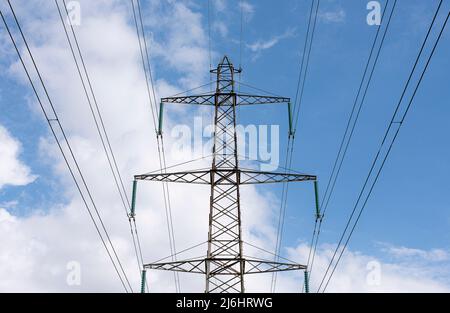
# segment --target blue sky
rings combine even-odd
[[[449,97],[450,33],[447,29],[435,54],[398,139],[349,246],[353,253],[372,257],[392,265],[395,254],[388,247],[407,247],[414,250],[409,256],[436,249],[450,253],[449,177],[450,173],[448,135],[450,130],[448,101]],[[366,24],[367,1],[321,0],[318,19],[297,133],[293,166],[298,171],[318,175],[322,193],[325,189],[377,28]],[[324,222],[320,243],[335,244],[343,229],[398,100],[439,1],[399,0],[354,136]],[[65,175],[46,150],[45,140],[53,144],[47,125],[36,105],[30,86],[24,80],[3,26],[0,30],[1,42],[0,124],[21,144],[19,159],[38,177],[32,182],[18,186],[12,184],[0,185],[0,206],[19,219],[64,207],[74,201],[74,193]],[[305,38],[310,1],[291,0],[279,1],[245,1],[242,61],[242,82],[294,99],[302,49]],[[144,7],[147,31],[155,44],[152,60],[159,96],[165,96],[201,84],[209,79],[207,7],[205,1],[182,1],[178,3],[153,1]],[[211,34],[214,65],[224,53],[230,56],[235,65],[239,64],[240,13],[237,1],[218,1],[211,1]],[[309,242],[314,222],[313,185],[299,183],[290,185],[283,250]],[[280,152],[283,163],[287,141],[287,115],[285,106],[243,107],[239,120],[240,124],[281,124]],[[27,32],[39,34],[38,24],[46,21],[58,31],[59,41],[50,39],[52,31],[47,31],[34,45],[54,48],[56,43],[66,49],[61,26],[53,23],[57,8],[50,6],[44,8],[41,22],[29,7],[18,9]],[[128,3],[119,1],[108,5],[105,14],[83,10],[90,28],[96,19],[125,16],[128,34],[132,34],[133,26]],[[63,120],[70,121],[69,132],[74,136],[84,136],[79,130],[85,122],[70,116],[71,110],[63,105],[65,93],[55,89]],[[123,164],[126,175],[157,168],[156,163],[136,159],[124,153]],[[112,106],[105,107],[119,147],[135,129],[120,130],[121,125],[113,116],[119,115]],[[84,51],[97,53],[89,64],[99,79],[104,71],[98,50],[87,48],[93,39],[86,39]],[[191,125],[193,120],[186,120],[186,115],[169,109],[167,115],[174,114],[168,125],[180,123]],[[260,195],[280,196],[280,187],[271,186],[259,189]],[[183,36],[183,28],[192,25],[184,39],[189,53],[183,54],[183,46],[175,45]],[[442,23],[450,7],[450,2],[444,1],[438,25]],[[122,146],[117,154],[120,159],[123,149],[130,149],[129,154],[142,152],[137,148]],[[40,57],[49,76],[53,72],[46,57]],[[146,134],[141,134],[142,145],[154,140]],[[450,286],[450,276],[448,270],[443,276],[444,285]],[[79,94],[69,90],[79,88],[69,84],[67,97]],[[138,114],[137,110],[125,118],[129,121]],[[109,86],[110,97],[114,97],[114,87]],[[170,19],[185,18],[185,24]],[[139,65],[136,53],[131,61]],[[447,271],[449,258],[442,265]],[[145,152],[155,153],[154,146]],[[196,109],[185,109],[193,115]],[[106,83],[99,90],[108,90]],[[134,166],[133,161],[146,167]],[[116,75],[129,75],[123,72]],[[170,64],[179,61],[179,65]]]

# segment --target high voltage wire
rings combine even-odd
[[[300,67],[300,71],[297,84],[296,96],[294,103],[293,116],[295,116],[294,129],[294,134],[295,134],[299,117],[305,84],[308,72],[309,64],[313,41],[315,33],[319,8],[320,4],[320,0],[312,0],[311,4],[305,41]],[[277,237],[275,254],[279,256],[281,248],[282,238],[284,228],[284,223],[289,187],[289,183],[283,183],[282,190],[282,195],[277,230]],[[288,140],[285,164],[284,168],[291,168],[292,164],[295,141],[295,137],[290,135]],[[271,287],[271,292],[275,292],[277,279],[277,274],[276,272],[272,274]]]
[[[207,6],[208,20],[207,18],[208,26],[208,41],[209,59],[209,64],[210,72],[212,69],[212,62],[211,43],[211,10],[210,6],[211,6],[210,0],[207,0]],[[212,75],[214,74],[210,73],[210,80],[212,83]]]
[[[73,26],[69,23],[73,37],[84,72],[92,97],[95,108],[100,121],[100,125],[103,131],[102,133],[90,99],[88,91],[82,75],[78,61],[64,21],[60,7],[57,0],[55,1],[60,18],[77,70],[95,123],[112,174],[124,208],[127,218],[130,207],[130,204],[123,182],[109,138],[98,104],[87,68]],[[139,235],[134,221],[134,233],[133,230],[133,225],[130,218],[128,218],[133,245],[136,256],[139,273],[143,265],[142,250],[140,246],[140,242],[134,237]],[[64,0],[63,1],[66,15],[69,19],[69,14],[67,10],[67,6]],[[105,144],[105,139],[106,140],[107,147]],[[105,138],[103,138],[104,133]]]
[[[320,4],[320,0],[317,0],[317,3],[313,22],[308,51],[306,49],[307,40],[305,43],[300,70],[300,74],[297,86],[294,109],[294,113],[295,119],[294,130],[296,130],[297,126],[302,103],[306,80],[308,72],[309,66],[309,62],[312,49],[312,45],[314,38],[317,22],[318,12]],[[303,80],[301,87],[300,86],[302,72],[305,67],[304,73]],[[312,5],[310,14],[311,14],[314,6],[314,0],[312,0]],[[310,28],[311,18],[308,25],[308,33]],[[306,54],[306,64],[304,63]]]
[[[242,68],[243,48],[243,42],[244,14],[244,5],[242,0],[240,0],[239,4],[240,8],[240,32],[239,36],[240,40],[239,47],[239,75],[239,82],[243,81],[242,80]],[[241,85],[238,86],[239,93],[241,89]],[[240,113],[240,107],[238,107],[238,113]]]
[[[177,93],[177,94],[171,96],[169,97],[174,97],[190,93],[191,92],[211,85],[217,82],[215,81],[211,81],[207,83],[191,89]]]
[[[154,82],[150,63],[150,59],[148,49],[148,47],[145,34],[144,26],[142,16],[141,8],[140,4],[140,0],[136,0],[139,16],[139,18],[141,29],[143,41],[144,50],[145,52],[148,69],[148,72],[151,84],[152,91],[155,109],[155,112],[158,114],[156,95],[154,87]]]
[[[262,248],[250,243],[243,241],[243,243],[249,246],[266,253],[277,257],[280,259],[293,263],[297,263],[296,262],[281,256],[282,255],[277,255],[274,253],[266,249]]]
[[[398,126],[393,136],[374,178],[355,221],[354,222],[349,234],[330,275],[327,280],[322,291],[325,291],[342,257],[366,206],[369,199],[378,180],[386,162],[395,143],[401,128],[413,102],[434,54],[447,24],[450,14],[448,14],[443,24],[422,72],[419,79],[416,84],[414,91],[399,121],[396,121],[399,110],[416,70],[418,64],[422,56],[425,47],[434,25],[442,4],[441,0],[432,21],[410,74],[406,83],[402,94],[396,107],[374,160],[367,176],[346,226],[342,234],[340,243],[345,235],[351,221],[363,195],[365,190],[378,162],[379,158],[382,154],[382,151],[394,125]],[[318,293],[325,280],[328,272],[339,249],[339,244],[336,248],[328,267],[319,286]]]
[[[374,61],[371,62],[380,33],[383,23],[378,28],[370,52],[352,108],[342,140],[329,178],[325,192],[322,199],[320,209],[321,207],[322,217],[318,224],[316,222],[313,233],[312,244],[310,248],[310,252],[308,258],[309,280],[311,279],[312,272],[321,229],[324,217],[327,209],[344,161],[358,120],[376,67],[391,21],[393,13],[395,9],[397,0],[395,0],[379,46],[378,46]],[[360,102],[359,100],[369,70],[369,66],[372,63],[372,67]],[[389,4],[389,0],[387,0],[382,15],[382,22],[384,17]],[[311,265],[309,266],[309,261],[311,261]],[[354,119],[353,118],[356,112],[356,115]],[[359,101],[359,107],[357,106]],[[350,130],[350,125],[352,126]]]
[[[136,0],[137,6],[134,5],[134,0],[131,0],[132,8],[139,44],[143,68],[145,75],[148,96],[153,118],[153,122],[157,136],[158,155],[161,173],[165,172],[167,167],[166,163],[166,159],[162,134],[158,134],[155,114],[158,115],[157,106],[156,95],[154,87],[154,83],[151,69],[150,60],[142,16],[142,12],[139,0]],[[162,185],[163,190],[164,204],[166,215],[166,220],[168,229],[169,243],[170,250],[173,257],[173,261],[176,261],[176,247],[170,198],[170,193],[168,183],[164,182]],[[180,285],[178,272],[174,272],[174,276],[175,288],[177,292],[180,292]],[[143,39],[143,45],[141,42],[141,32]],[[138,14],[136,14],[136,7],[137,7]],[[146,57],[144,59],[144,52]]]
[[[375,59],[372,66],[362,99],[363,100],[359,101],[360,97],[368,72],[378,39],[383,23],[378,27],[364,71],[356,96],[352,108],[351,113],[348,119],[345,131],[342,139],[340,145],[333,167],[325,192],[322,199],[322,203],[324,203],[323,213],[327,212],[326,211],[338,177],[350,143],[366,97],[377,64],[379,59],[390,24],[392,16],[396,6],[397,1],[395,0],[386,27],[385,27],[381,42],[378,47]],[[390,0],[387,0],[382,16],[383,21]],[[355,112],[357,113],[353,123],[352,122]],[[347,145],[345,143],[350,130],[350,134],[347,140]],[[338,167],[339,159],[342,159],[339,165]],[[358,101],[361,104],[358,106]],[[345,149],[343,149],[345,144]]]
[[[242,0],[240,0],[240,35],[239,54],[239,69],[242,69],[242,62],[243,44],[243,31],[244,13],[243,4]],[[239,81],[241,81],[241,71],[239,74]]]
[[[263,92],[272,96],[280,97],[282,96],[273,93],[257,87],[255,87],[247,83],[244,83],[240,81],[236,81],[236,83],[243,86],[248,87],[255,90],[262,92]]]
[[[397,115],[415,72],[441,7],[443,0],[440,2],[399,101],[357,200],[331,260],[319,286],[318,293],[325,282],[322,292],[326,290],[345,251],[387,160],[419,88],[447,24],[450,12],[446,18],[408,104],[400,120],[396,121]],[[4,16],[0,13],[9,35],[58,146],[93,223],[120,280],[126,292],[133,290],[88,187],[62,126],[28,44],[12,6],[9,0],[8,3],[20,33],[51,108],[54,118],[50,117],[43,104]],[[71,41],[57,0],[55,0],[59,14],[83,87],[104,150],[118,191],[126,212],[130,205],[117,164],[98,105],[84,60],[72,25],[70,25],[75,43],[87,81],[87,88]],[[362,98],[361,103],[357,111],[357,105],[379,35],[381,26],[378,28],[350,116],[322,201],[325,214],[360,114],[396,6],[397,0],[395,0]],[[316,25],[320,0],[317,0],[314,22],[312,18],[315,0],[312,0],[311,8],[306,39],[302,57],[294,107],[295,124],[294,133],[297,128],[305,86]],[[134,0],[131,0],[146,81],[147,88],[155,129],[157,129],[155,116],[158,116],[156,96],[139,0],[137,0],[138,15],[135,9]],[[391,140],[390,144],[350,231],[348,236],[335,264],[327,280],[327,275],[337,254],[370,180],[392,129],[398,125]],[[169,190],[167,183],[163,183],[163,192],[171,254],[169,257],[176,261],[176,256],[184,251],[176,252],[174,232]],[[281,247],[289,184],[284,182],[283,187],[277,233],[277,243],[275,257],[280,259],[279,251]],[[53,121],[57,124],[69,151],[70,155],[87,193],[88,198],[84,193],[54,128]],[[319,225],[317,219],[314,227],[312,244],[308,258],[308,266],[312,253],[311,272],[322,223],[322,217]],[[134,247],[137,256],[138,266],[143,265],[142,253],[135,220],[134,224],[135,236],[133,232],[133,227],[129,218]],[[163,137],[157,135],[158,151],[161,173],[165,172],[167,168]],[[290,171],[292,163],[295,139],[289,136],[285,165],[286,172]],[[240,67],[242,60],[242,41],[243,15],[241,2],[240,57]],[[208,1],[209,54],[211,67],[211,46],[209,0]],[[178,273],[174,273],[176,291],[180,292],[180,284]],[[101,226],[100,228],[86,199],[89,198]],[[274,293],[276,286],[276,272],[272,277],[271,289]],[[355,112],[356,116],[346,145],[345,140],[350,129],[351,122]],[[389,4],[387,0],[383,18]],[[141,43],[140,32],[142,33],[144,44]],[[62,0],[68,16],[65,0]],[[318,225],[317,240],[314,240]],[[137,16],[139,17],[141,32],[139,28]],[[88,86],[92,97],[92,103],[89,95]],[[311,23],[313,23],[311,35],[310,30]],[[101,228],[105,234],[106,240],[103,236]],[[111,253],[108,242],[115,257]]]
[[[194,159],[182,162],[169,166],[168,166],[165,168],[166,170],[169,169],[181,166],[181,165],[185,165],[191,163],[208,158],[212,157],[213,155],[214,154],[210,154],[205,156],[204,156]],[[160,169],[159,169],[144,173],[146,174],[150,174],[155,173],[160,171]]]
[[[376,184],[389,155],[398,136],[399,132],[417,92],[420,85],[425,74],[432,57],[441,38],[443,32],[450,16],[449,12],[445,21],[438,38],[434,46],[431,54],[423,71],[406,110],[400,122],[395,122],[393,119],[390,124],[387,132],[383,142],[385,141],[388,135],[390,130],[393,125],[399,125],[396,131],[389,147],[380,167],[372,184],[361,209],[355,221],[348,237],[336,263],[325,285],[323,291],[324,293],[334,273],[351,238],[369,199]],[[393,117],[395,120],[395,115]]]
[[[26,48],[50,106],[54,118],[50,118],[39,95],[23,59],[18,47],[2,12],[0,11],[1,16],[8,33],[34,92],[52,133],[57,143],[59,149],[69,170],[71,176],[93,223],[111,262],[120,281],[126,292],[128,292],[128,288],[133,291],[125,272],[104,224],[94,200],[71,147],[63,127],[55,109],[44,82],[28,44],[14,10],[9,0],[8,3]],[[80,177],[89,199],[100,222],[101,228],[99,227],[86,198],[71,166],[53,125],[55,121],[59,129],[69,151],[72,160]],[[106,241],[108,242],[114,255],[112,255]],[[105,233],[106,239],[104,238],[100,229]]]
[[[165,189],[166,199],[165,197],[166,217],[169,235],[169,239],[173,256],[173,261],[177,261],[177,258],[174,233],[171,205],[170,198],[169,187],[167,182],[163,182],[163,192]],[[166,159],[164,147],[164,142],[161,134],[160,139],[161,144],[158,147],[158,152],[160,152],[162,156],[162,164],[160,158],[161,173],[165,173],[167,170]],[[174,274],[176,286],[177,286],[177,291],[180,292],[180,285],[178,272],[175,272]]]
[[[136,30],[138,41],[141,58],[143,68],[146,82],[146,89],[149,100],[151,110],[152,118],[153,123],[155,127],[155,132],[157,131],[156,124],[155,112],[156,108],[154,108],[154,104],[153,104],[151,92],[149,84],[148,72],[147,72],[144,54],[144,51],[140,37],[140,32],[139,27],[138,20],[135,7],[134,0],[130,0],[130,1],[132,5],[133,14]],[[158,114],[156,111],[156,115]]]
[[[203,242],[197,244],[189,247],[180,251],[176,252],[175,255],[183,254],[181,253],[183,253],[194,249],[203,245],[207,243],[207,241],[203,241]],[[165,260],[169,258],[172,258],[174,255],[169,255],[169,256],[162,258],[152,262],[150,263],[158,263]]]
[[[313,20],[313,17],[315,0],[312,0],[305,41],[300,68],[299,79],[297,85],[296,97],[294,103],[294,116],[296,116],[296,120],[294,128],[294,134],[295,134],[297,122],[300,114],[295,114],[296,109],[299,113],[302,99],[298,100],[298,94],[301,86],[301,93],[303,96],[303,91],[307,74],[307,70],[309,62],[309,56],[311,52],[317,18],[318,11],[320,4],[320,0],[318,0]],[[280,254],[282,240],[282,236],[284,229],[284,223],[289,187],[289,183],[284,183],[282,189],[282,195],[277,232],[277,241],[276,254]],[[286,154],[285,168],[291,168],[292,164],[295,139],[289,136]],[[277,272],[272,275],[271,291],[275,292],[277,277]],[[306,62],[306,70],[304,71],[305,60]],[[301,85],[301,83],[303,77],[303,84]],[[309,50],[307,48],[309,43]]]

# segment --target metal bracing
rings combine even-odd
[[[210,94],[198,95],[186,96],[172,97],[162,98],[161,102],[165,103],[182,104],[207,105],[214,106],[216,96],[222,96],[231,98],[234,97],[236,98],[236,105],[244,105],[267,104],[286,103],[290,102],[290,99],[282,97],[261,95],[239,94],[232,92],[233,93],[221,94]],[[220,105],[227,105],[231,106],[231,104],[224,103]]]
[[[281,173],[255,171],[251,170],[232,169],[216,169],[214,177],[212,174],[213,170],[204,170],[185,172],[163,173],[136,175],[135,180],[142,180],[166,182],[181,183],[204,184],[210,185],[213,177],[215,179],[214,184],[219,185],[228,185],[236,183],[233,178],[235,175],[239,177],[240,185],[245,185],[269,183],[296,182],[311,181],[316,181],[316,176],[303,174]]]
[[[205,292],[244,292],[244,275],[249,274],[266,273],[282,271],[305,270],[305,265],[290,263],[280,263],[252,258],[244,257],[241,230],[240,186],[245,185],[269,183],[316,181],[316,176],[303,174],[277,173],[240,169],[238,159],[236,125],[236,106],[241,105],[268,104],[273,103],[290,103],[290,98],[267,96],[262,96],[236,93],[234,89],[234,74],[240,73],[241,69],[235,69],[226,56],[216,68],[210,72],[217,75],[216,92],[212,94],[162,98],[161,103],[208,105],[213,106],[215,111],[214,124],[214,134],[213,159],[211,168],[206,170],[183,171],[172,173],[161,173],[136,175],[135,180],[200,184],[210,185],[211,190],[210,195],[209,227],[206,258],[194,259],[182,261],[146,264],[143,269],[152,269],[204,274],[206,278],[205,287]]]
[[[212,168],[210,174],[210,183],[211,187],[207,257],[205,261],[206,277],[206,292],[222,291],[244,292],[244,262],[241,261],[243,256],[241,236],[240,183],[238,172],[237,140],[235,128],[236,124],[236,109],[237,98],[234,92],[234,68],[225,56],[223,60],[216,70],[217,78],[217,83],[215,99],[215,114],[214,137]],[[221,172],[231,168],[235,171]],[[225,185],[220,182],[227,182]]]
[[[264,260],[243,258],[239,259],[233,258],[213,259],[203,258],[201,259],[197,259],[181,261],[158,263],[145,264],[144,269],[162,270],[184,272],[189,273],[206,274],[206,261],[216,265],[215,274],[220,275],[239,274],[239,272],[234,270],[233,266],[243,263],[244,273],[245,274],[269,273],[283,271],[305,270],[307,266],[293,263],[283,263]]]

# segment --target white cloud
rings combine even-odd
[[[383,261],[375,257],[355,251],[346,251],[330,282],[326,292],[440,292],[450,292],[450,273],[449,268],[441,265],[436,265],[431,262],[421,263],[417,263],[410,260],[399,260],[392,262]],[[334,245],[322,245],[317,252],[311,276],[311,291],[315,292],[320,284],[334,251]],[[309,246],[302,244],[294,249],[289,249],[289,255],[291,259],[298,260],[306,260],[309,252]],[[374,271],[378,270],[371,265],[378,264],[379,267],[379,279],[373,280]]]
[[[84,207],[53,140],[50,136],[40,140],[40,155],[50,161],[59,184],[59,190],[66,198],[64,203],[56,203],[45,212],[35,212],[26,217],[13,215],[4,209],[0,209],[0,291],[123,291]],[[115,2],[103,2],[81,1],[83,15],[81,24],[76,30],[96,94],[125,185],[129,189],[133,175],[158,168],[157,148],[140,60],[139,48],[128,8]],[[139,286],[139,275],[129,232],[128,224],[105,159],[64,35],[63,29],[56,16],[54,2],[36,7],[18,2],[15,6],[29,43],[83,172],[133,286]],[[173,3],[173,15],[166,21],[162,11],[146,12],[147,19],[161,21],[160,28],[151,28],[155,35],[151,46],[152,60],[175,72],[180,78],[176,84],[171,84],[158,76],[157,93],[162,96],[196,84],[208,76],[207,51],[200,15],[181,3]],[[170,190],[178,251],[206,239],[207,229],[209,188],[189,185],[172,185]],[[150,262],[170,254],[169,250],[161,185],[157,183],[140,183],[138,194],[137,219],[145,262]],[[245,232],[248,240],[273,241],[272,213],[263,196],[251,186],[241,192],[246,208]],[[150,272],[149,277],[151,291],[174,291],[172,273]],[[72,261],[80,262],[82,275],[81,286],[66,285],[67,263]],[[182,290],[202,290],[204,277],[181,274]],[[170,129],[175,122],[168,109],[165,119],[165,129]],[[14,78],[21,75],[18,61],[10,66],[19,70],[8,73]],[[172,138],[165,136],[166,152],[171,151]],[[168,163],[173,165],[175,156],[167,153]],[[207,167],[210,162],[200,162],[197,167]],[[29,84],[23,80],[19,81],[29,90]]]
[[[327,23],[341,23],[345,21],[346,17],[346,12],[341,8],[333,11],[325,11],[319,12],[319,19],[324,22]]]
[[[255,12],[255,9],[253,5],[246,1],[240,1],[239,3],[239,7],[242,11],[246,20],[250,20],[253,16]]]
[[[283,34],[277,35],[274,36],[266,40],[259,40],[253,43],[249,44],[247,44],[247,47],[253,52],[259,52],[272,48],[282,40],[285,39],[292,37],[296,34],[294,29],[287,29]]]
[[[13,138],[6,128],[0,125],[0,189],[6,185],[21,186],[26,185],[34,181],[38,177],[31,174],[31,169],[18,159],[21,149],[21,143],[17,139]]]
[[[13,215],[5,209],[0,209],[0,291],[65,292],[94,291],[101,292],[122,290],[61,158],[52,138],[42,138],[40,146],[41,154],[51,160],[57,179],[61,181],[60,190],[68,199],[49,208],[47,213],[35,212],[26,217]],[[76,29],[108,132],[125,184],[128,189],[133,175],[158,168],[157,149],[149,110],[135,31],[129,20],[129,8],[114,2],[82,1],[83,18],[81,26]],[[56,17],[54,3],[44,2],[32,7],[24,1],[15,5],[40,68],[87,180],[121,259],[136,290],[139,285],[139,275],[129,234],[129,229],[93,124],[64,36],[63,30]],[[173,15],[168,18],[160,11],[147,12],[146,18],[160,25],[161,29],[151,28],[156,33],[163,30],[168,32],[155,38],[150,50],[154,53],[152,59],[175,71],[177,76],[182,77],[175,85],[159,78],[156,92],[161,95],[172,94],[188,85],[202,81],[207,75],[207,51],[200,15],[181,3],[172,4]],[[170,189],[178,250],[206,240],[209,190],[206,186],[172,185]],[[137,219],[145,262],[150,262],[169,254],[164,208],[160,184],[148,182],[139,184],[137,203]],[[252,187],[242,188],[244,240],[270,250],[274,245],[275,231],[273,224],[277,199],[271,194],[262,194]],[[330,287],[330,291],[377,291],[364,286],[367,261],[374,259],[353,251],[346,256]],[[386,290],[448,290],[446,286],[434,279],[408,277],[413,269],[404,271],[397,264],[383,264],[383,285]],[[148,272],[150,291],[174,291],[172,273]],[[299,274],[279,275],[278,291],[298,292],[303,279]],[[72,261],[80,262],[82,279],[80,287],[66,285],[67,263]],[[180,274],[182,291],[202,291],[204,276]],[[270,284],[270,275],[248,277],[247,291],[267,291]],[[324,247],[319,250],[315,265],[317,273],[321,272],[330,256],[330,248]],[[290,259],[305,261],[309,247],[301,245],[290,251]],[[169,112],[165,116],[166,130],[176,123]],[[261,253],[246,247],[246,254],[261,257]],[[171,151],[172,139],[165,137],[166,151]],[[267,50],[278,42],[273,43],[259,45]],[[198,168],[209,166],[208,162],[200,162]],[[175,163],[169,152],[168,164]]]
[[[215,9],[219,12],[224,12],[226,10],[227,6],[226,0],[214,0],[212,1]]]
[[[223,37],[227,37],[228,33],[228,28],[226,24],[224,22],[220,21],[215,21],[213,25],[213,30],[217,32]]]
[[[446,261],[450,260],[450,254],[448,251],[441,249],[424,250],[420,249],[415,249],[401,246],[399,247],[387,244],[380,244],[384,247],[383,250],[391,255],[396,258],[400,259],[407,258],[411,259],[427,261],[432,262],[439,262]]]
[[[156,35],[153,40],[149,40],[148,44],[152,52],[151,55],[153,63],[162,63],[167,67],[176,71],[180,74],[181,78],[177,81],[177,88],[181,88],[179,91],[196,87],[203,84],[208,79],[209,73],[209,58],[207,34],[202,24],[202,15],[190,9],[187,4],[179,2],[173,2],[168,7],[154,8],[146,13],[152,15],[152,30]],[[154,77],[158,77],[157,72]]]

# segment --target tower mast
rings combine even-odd
[[[316,176],[303,174],[267,172],[243,169],[239,167],[237,148],[236,119],[236,107],[240,105],[273,104],[287,103],[289,110],[289,135],[293,136],[291,125],[290,99],[282,97],[236,93],[234,89],[234,74],[240,73],[242,69],[235,69],[226,55],[212,72],[217,75],[216,91],[212,94],[208,94],[162,98],[158,136],[162,136],[162,121],[163,105],[171,103],[177,104],[208,105],[214,107],[214,130],[213,159],[211,169],[181,172],[135,175],[133,186],[132,213],[134,217],[134,210],[137,181],[141,180],[165,182],[200,184],[210,185],[210,205],[207,255],[203,258],[169,262],[144,264],[144,271],[148,269],[173,271],[204,274],[206,279],[205,292],[241,293],[245,291],[244,276],[249,274],[268,273],[283,271],[306,270],[306,266],[294,263],[284,263],[244,257],[241,223],[240,186],[269,183],[316,181]]]
[[[216,69],[211,71],[217,75],[217,83],[214,105],[215,109],[214,130],[213,160],[211,171],[211,186],[207,259],[206,264],[206,293],[224,285],[238,288],[239,292],[244,292],[244,264],[242,256],[241,223],[240,196],[239,187],[236,126],[236,94],[234,90],[234,74],[241,70],[235,70],[226,55]],[[227,179],[231,184],[225,185],[218,184],[222,178],[217,170],[224,170],[229,172]],[[223,275],[225,273],[230,275]]]

